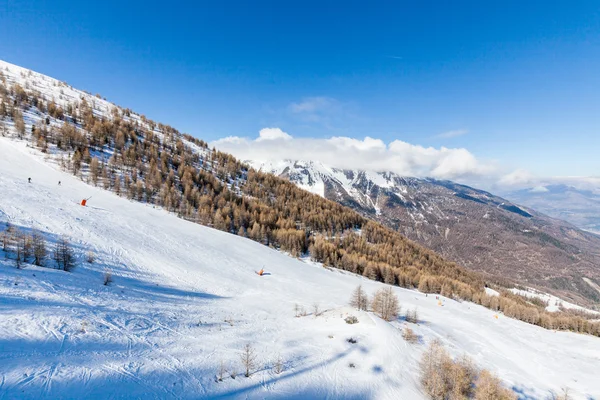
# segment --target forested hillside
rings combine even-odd
[[[0,63],[0,132],[3,136],[14,135],[41,150],[52,161],[89,183],[133,200],[157,205],[177,214],[182,218],[248,238],[297,256],[307,255],[326,266],[350,271],[383,282],[479,303],[510,316],[547,328],[572,330],[600,335],[600,325],[583,316],[546,312],[543,306],[504,292],[499,297],[486,294],[484,277],[445,260],[433,252],[410,241],[396,232],[363,217],[357,213],[336,203],[300,189],[284,179],[253,170],[230,155],[208,148],[205,142],[105,101],[98,95],[94,96],[75,90],[66,84],[6,63]]]

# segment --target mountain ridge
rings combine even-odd
[[[549,217],[528,207],[522,206],[488,192],[450,181],[400,176],[393,173],[340,169],[312,161],[285,160],[276,162],[249,161],[252,166],[286,178],[300,187],[349,207],[398,231],[409,238],[460,264],[499,278],[511,275],[524,283],[533,285],[580,302],[598,302],[600,293],[585,279],[600,280],[600,237],[580,229],[569,223]]]

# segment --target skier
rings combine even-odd
[[[28,179],[28,183],[31,183],[31,179],[30,176]]]

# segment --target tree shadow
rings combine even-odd
[[[295,377],[309,373],[309,372],[326,366],[349,356],[354,351],[354,347],[350,347],[349,349],[334,356],[327,360],[312,364],[290,372],[282,374],[242,388],[232,390],[211,396],[214,399],[222,399],[236,397],[247,397],[253,391],[262,387],[267,387],[278,382],[285,381]],[[270,398],[301,399],[327,397],[324,393],[320,393],[310,388],[305,391],[298,393],[282,395],[268,396]],[[344,394],[343,398],[366,398],[363,396],[355,397],[351,394]]]
[[[138,301],[149,298],[162,301],[177,302],[197,301],[199,299],[223,299],[224,297],[204,292],[183,289],[151,282],[151,277],[160,280],[160,276],[151,275],[142,271],[127,268],[125,264],[110,261],[111,255],[95,251],[96,261],[89,263],[85,260],[86,253],[91,250],[76,242],[71,241],[70,246],[74,252],[77,265],[72,272],[64,271],[64,284],[78,276],[77,270],[82,269],[92,274],[99,273],[98,281],[101,282],[104,272],[109,271],[116,274],[113,278],[113,283],[103,289],[109,291],[113,288],[118,288],[122,290],[127,290],[128,297]],[[52,259],[52,250],[61,237],[51,233],[14,224],[9,224],[12,228],[30,236],[35,232],[43,236],[46,242],[48,252],[45,265],[34,269],[43,273],[45,269],[58,271]],[[33,264],[24,262],[19,270],[27,271]],[[12,256],[0,249],[0,254],[10,260]],[[0,230],[4,230],[8,224],[0,224]],[[135,277],[130,276],[135,273]]]

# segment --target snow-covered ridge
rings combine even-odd
[[[541,300],[547,304],[546,309],[547,311],[554,312],[560,311],[562,309],[573,310],[580,311],[592,314],[596,314],[600,316],[600,312],[588,309],[572,303],[566,301],[556,296],[546,293],[540,291],[533,288],[521,289],[513,288],[509,290],[513,293],[529,298],[535,298]]]
[[[28,91],[36,92],[44,101],[52,101],[65,110],[70,106],[85,101],[92,109],[96,117],[108,119],[112,119],[117,112],[124,121],[130,121],[144,127],[163,140],[164,136],[159,124],[149,120],[144,116],[136,113],[131,110],[126,110],[102,97],[98,94],[93,94],[75,88],[67,83],[25,68],[0,60],[0,71],[6,80],[7,86],[18,84]],[[29,126],[40,123],[42,115],[30,111],[24,114],[25,123]],[[204,156],[208,151],[181,137],[192,150]],[[62,126],[62,121],[51,120],[51,125],[58,127]]]
[[[249,164],[256,169],[280,176],[284,176],[301,188],[326,198],[326,188],[334,188],[336,197],[348,196],[363,205],[372,208],[379,214],[379,207],[377,195],[371,192],[372,187],[392,189],[401,199],[407,188],[398,180],[402,177],[390,172],[381,172],[357,170],[349,170],[332,167],[316,161],[284,160],[277,162],[266,162],[247,160]]]

